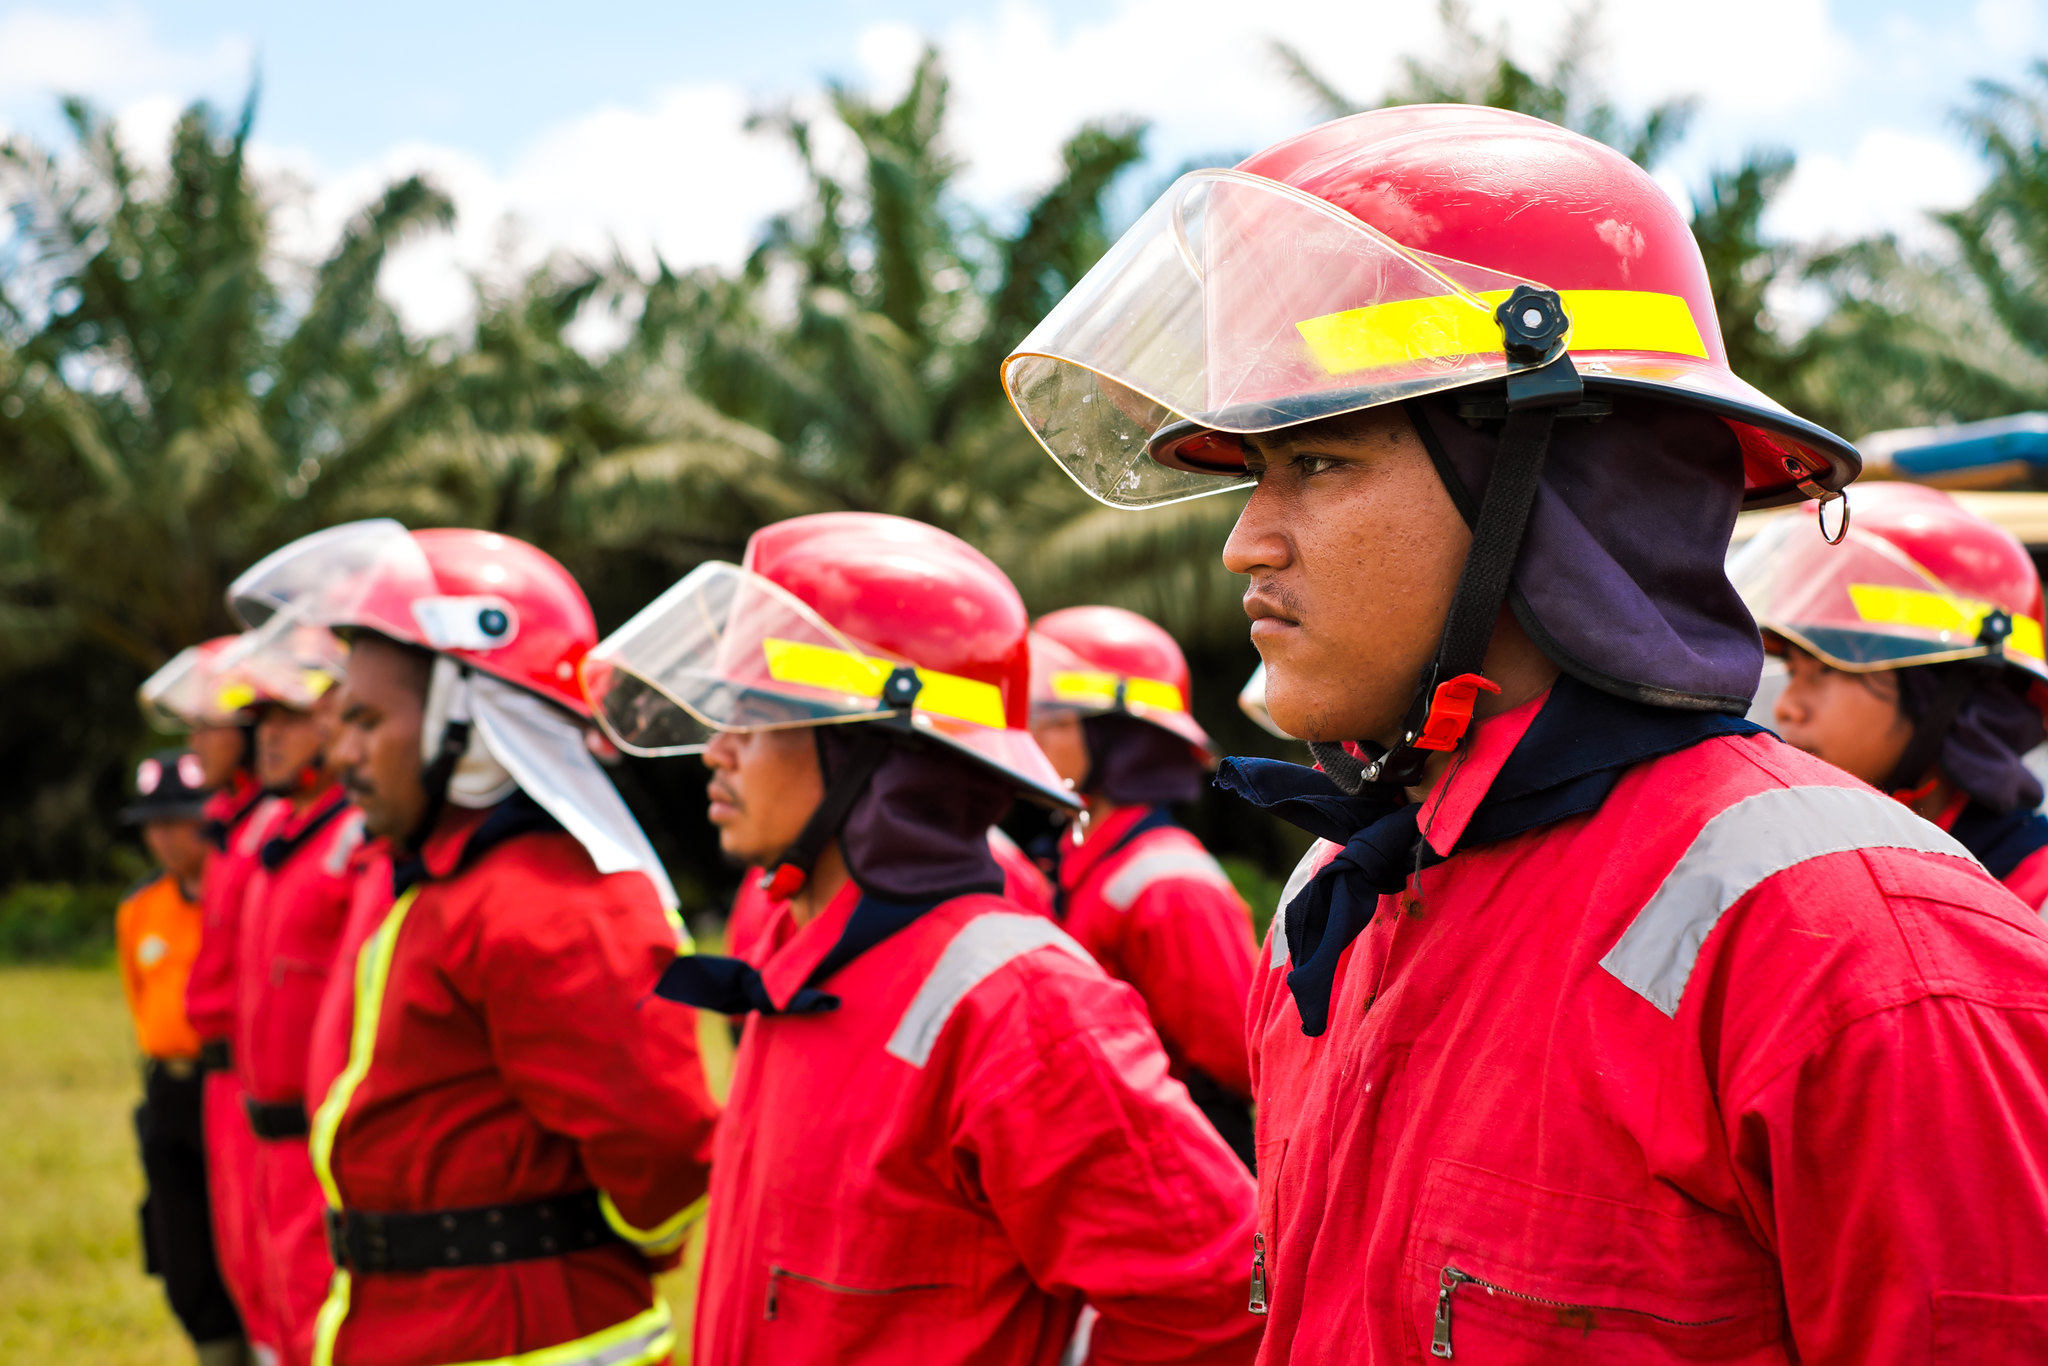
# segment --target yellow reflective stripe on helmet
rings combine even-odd
[[[1453,294],[1375,304],[1303,320],[1295,325],[1316,362],[1333,376],[1415,360],[1502,353],[1502,336],[1492,311],[1511,291],[1488,291],[1471,297]],[[1639,291],[1567,290],[1559,293],[1571,325],[1568,344],[1571,351],[1647,351],[1688,355],[1703,359],[1708,355],[1696,322],[1682,296]],[[1485,303],[1485,309],[1473,306],[1473,297]]]
[[[1186,712],[1186,704],[1179,688],[1165,681],[1136,677],[1126,679],[1125,696],[1127,704],[1163,711]]]
[[[1866,622],[1950,633],[1958,637],[1957,646],[1975,645],[1984,619],[1996,606],[1929,590],[1874,584],[1849,584],[1848,593],[1859,617]],[[2043,658],[2044,639],[2042,622],[2020,614],[2012,614],[2012,629],[2006,645],[2013,651],[2038,660]]]
[[[646,1255],[653,1257],[665,1256],[681,1246],[691,1226],[701,1218],[707,1206],[708,1195],[700,1196],[673,1215],[650,1229],[637,1228],[624,1218],[607,1192],[599,1189],[599,1206],[606,1223],[622,1238]]]
[[[1096,671],[1055,671],[1048,679],[1054,700],[1068,703],[1107,706],[1114,706],[1119,676],[1112,672]]]
[[[256,691],[246,684],[238,683],[223,686],[218,692],[216,700],[219,709],[226,712],[239,711],[253,704],[256,698]]]
[[[416,885],[398,899],[358,953],[355,976],[355,999],[348,1062],[313,1115],[310,1126],[309,1149],[316,1176],[331,1208],[342,1209],[342,1202],[332,1169],[333,1148],[338,1129],[349,1103],[371,1065],[379,1019],[399,931],[420,889]]]
[[[775,681],[813,687],[866,699],[879,699],[895,665],[832,647],[765,637],[762,642],[770,676]],[[1007,725],[1000,689],[993,684],[918,667],[915,671],[922,685],[913,709],[998,729]]]
[[[451,1363],[451,1366],[648,1366],[667,1357],[675,1347],[673,1318],[665,1300],[658,1300],[651,1308],[617,1325],[579,1339],[525,1353],[464,1363]],[[339,1272],[316,1321],[313,1366],[332,1366],[334,1341],[348,1310],[350,1289],[348,1273]]]
[[[1155,710],[1186,712],[1185,701],[1179,687],[1164,681],[1133,676],[1125,677],[1107,671],[1054,671],[1047,679],[1054,701],[1078,705],[1096,705],[1108,708],[1116,704],[1118,685],[1122,684],[1125,703]]]

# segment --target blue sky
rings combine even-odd
[[[0,127],[51,138],[57,91],[83,92],[119,113],[136,148],[147,154],[180,104],[200,95],[232,102],[261,69],[260,160],[284,187],[288,241],[310,255],[390,176],[423,167],[450,186],[463,210],[457,233],[395,260],[384,284],[422,329],[459,325],[469,293],[465,273],[563,248],[687,262],[736,260],[762,219],[796,194],[796,172],[779,146],[741,129],[748,111],[787,99],[813,100],[821,78],[896,89],[922,41],[938,41],[956,81],[955,147],[971,163],[964,190],[998,213],[1047,181],[1059,142],[1086,117],[1145,118],[1155,166],[1253,148],[1306,125],[1311,112],[1270,60],[1270,39],[1290,40],[1350,93],[1376,97],[1402,53],[1431,53],[1439,32],[1430,3],[1182,0],[800,0],[789,4],[454,5],[367,0],[341,5],[0,0]],[[1925,211],[1966,199],[1981,173],[1949,119],[1976,76],[2013,80],[2048,47],[2048,0],[1864,0],[1610,0],[1601,17],[1600,79],[1629,108],[1684,93],[1701,100],[1693,131],[1659,176],[1680,199],[1751,144],[1783,144],[1802,159],[1773,225],[1807,239],[1884,229],[1920,233]],[[1540,63],[1573,6],[1557,0],[1472,0],[1482,26],[1507,22],[1516,48]]]

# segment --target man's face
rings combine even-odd
[[[145,844],[158,865],[176,880],[188,884],[197,881],[204,869],[208,847],[201,833],[201,822],[193,819],[151,820],[144,823],[142,831]]]
[[[226,787],[244,762],[246,741],[244,728],[238,726],[197,728],[190,736],[189,747],[198,758],[202,769],[204,786],[210,789]]]
[[[701,756],[710,770],[708,819],[718,828],[721,850],[730,862],[745,866],[771,866],[792,846],[824,796],[824,781],[812,730],[802,728],[738,734],[718,734]]]
[[[1060,776],[1077,789],[1086,780],[1090,765],[1081,718],[1072,712],[1052,712],[1034,717],[1031,723],[1032,734]]]
[[[1774,705],[1774,719],[1783,740],[1875,786],[1888,780],[1911,740],[1914,729],[1899,705],[1899,678],[1890,670],[1857,675],[1831,668],[1807,652],[1788,646],[1786,652],[1787,684]]]
[[[1366,738],[1392,744],[1423,669],[1434,654],[1471,536],[1404,413],[1382,409],[1247,440],[1247,465],[1259,481],[1226,544],[1223,561],[1231,572],[1251,576],[1244,600],[1254,642],[1267,666],[1267,704],[1276,725],[1302,739],[1333,742]]]
[[[371,836],[402,840],[411,836],[425,815],[427,797],[421,777],[421,731],[430,664],[415,653],[375,637],[363,637],[350,650],[348,680],[340,686],[338,722],[329,759],[364,815],[365,829]]]
[[[256,729],[256,752],[255,769],[258,782],[272,793],[287,794],[296,790],[301,770],[320,761],[323,739],[321,722],[312,714],[274,705],[263,707]]]

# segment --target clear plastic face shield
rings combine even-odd
[[[908,716],[913,724],[947,739],[1006,727],[1004,696],[995,684],[924,669],[912,670],[919,685],[909,709],[891,705],[890,681],[906,668],[839,633],[797,597],[766,578],[729,563],[709,562],[694,570],[591,651],[582,665],[584,687],[602,728],[624,752],[645,756],[698,753],[716,732],[741,733]]]
[[[1979,638],[1987,616],[2003,606],[1956,595],[1887,540],[1851,527],[1840,545],[1829,546],[1808,518],[1787,515],[1764,526],[1729,562],[1729,575],[1760,625],[1839,670],[1861,672],[1982,657],[1989,649]],[[2003,649],[2010,662],[2036,675],[2048,677],[2041,621],[2014,613]]]
[[[1238,434],[1258,433],[1501,377],[1509,370],[1495,307],[1523,280],[1404,247],[1324,200],[1265,178],[1236,171],[1206,170],[1183,175],[1005,360],[1003,382],[1021,417],[1046,449],[1085,490],[1112,506],[1136,509],[1214,493],[1249,482],[1234,455],[1204,469],[1201,434],[1183,438],[1175,424]],[[1568,300],[1566,309],[1583,327],[1588,308]],[[1688,351],[1701,347],[1687,313]]]
[[[182,650],[142,684],[137,697],[146,720],[159,731],[178,733],[244,724],[249,719],[239,709],[247,703],[223,707],[214,664],[223,647],[192,646]]]
[[[370,629],[405,643],[429,645],[413,605],[437,597],[437,583],[427,559],[407,530],[395,520],[375,519],[339,525],[305,537],[268,555],[236,578],[227,591],[229,609],[246,624],[258,628],[280,614],[306,626]]]

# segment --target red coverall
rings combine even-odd
[[[254,1103],[276,1106],[302,1106],[306,1100],[307,1052],[314,1017],[329,976],[348,911],[354,876],[352,857],[362,842],[362,820],[337,784],[296,813],[287,812],[271,826],[271,841],[302,840],[274,870],[258,865],[248,882],[239,928],[238,1007],[233,1059],[244,1092]],[[264,1278],[263,1296],[272,1319],[274,1345],[284,1366],[302,1366],[311,1361],[315,1320],[334,1273],[323,1222],[325,1205],[303,1135],[256,1139],[251,1191],[256,1264]]]
[[[718,1137],[695,1356],[696,1366],[800,1366],[804,1363],[1039,1363],[1059,1362],[1085,1300],[1099,1311],[1090,1356],[1094,1362],[1248,1362],[1260,1330],[1245,1308],[1240,1255],[1251,1234],[1253,1186],[1169,1074],[1135,992],[1113,981],[1052,921],[995,896],[971,895],[939,906],[819,983],[843,1002],[830,1013],[752,1017],[740,1047],[728,1110]],[[781,917],[762,974],[773,999],[787,1001],[839,937],[859,898],[851,884],[807,926]]]
[[[1178,1079],[1196,1067],[1240,1099],[1251,1095],[1244,1043],[1245,1011],[1256,949],[1249,911],[1222,868],[1191,833],[1174,825],[1147,830],[1119,846],[1129,831],[1149,814],[1146,808],[1130,806],[1091,824],[1080,846],[1063,837],[1059,844],[1058,877],[1067,902],[1063,926],[1114,977],[1131,984],[1142,998]]]
[[[239,922],[244,893],[272,822],[289,809],[281,800],[261,796],[247,777],[238,777],[233,788],[216,793],[205,805],[205,818],[227,824],[224,846],[209,856],[202,879],[202,937],[186,987],[186,1016],[205,1046],[231,1044],[235,1026]],[[209,1069],[204,1082],[202,1124],[218,1266],[243,1321],[247,1340],[271,1349],[275,1336],[255,1244],[252,1182],[257,1148],[244,1114],[241,1083],[233,1068]]]
[[[466,846],[487,812],[455,811],[442,821],[424,851],[434,875],[395,902],[358,899],[342,961],[354,970],[333,973],[312,1047],[308,1094],[326,1098],[313,1123],[313,1160],[331,1199],[350,1209],[380,1212],[430,1211],[526,1201],[598,1187],[610,1223],[630,1245],[610,1244],[548,1258],[417,1272],[339,1276],[322,1315],[319,1361],[355,1366],[544,1361],[550,1366],[635,1366],[665,1360],[674,1340],[668,1309],[653,1290],[649,1263],[672,1260],[701,1204],[716,1112],[703,1075],[692,1012],[649,1001],[653,985],[675,954],[678,933],[643,875],[600,875],[572,836],[555,831],[517,835],[465,862]]]
[[[1626,771],[1598,810],[1466,851],[1411,878],[1352,945],[1324,1036],[1267,1048],[1292,1006],[1280,970],[1260,973],[1249,1031],[1261,1096],[1261,1221],[1271,1306],[1262,1362],[1471,1362],[2016,1362],[2048,1359],[2048,941],[2039,920],[1933,826],[1827,765],[1764,735],[1714,738]],[[1541,701],[1478,725],[1469,752],[1421,813],[1432,846],[1450,849]]]
[[[759,888],[760,869],[747,869],[729,915],[725,936],[727,954],[758,965],[766,956],[765,938],[771,931],[775,919],[786,904],[773,901]],[[1005,876],[1005,898],[1034,912],[1051,917],[1053,899],[1051,885],[1031,858],[999,828],[989,829],[989,845]]]

